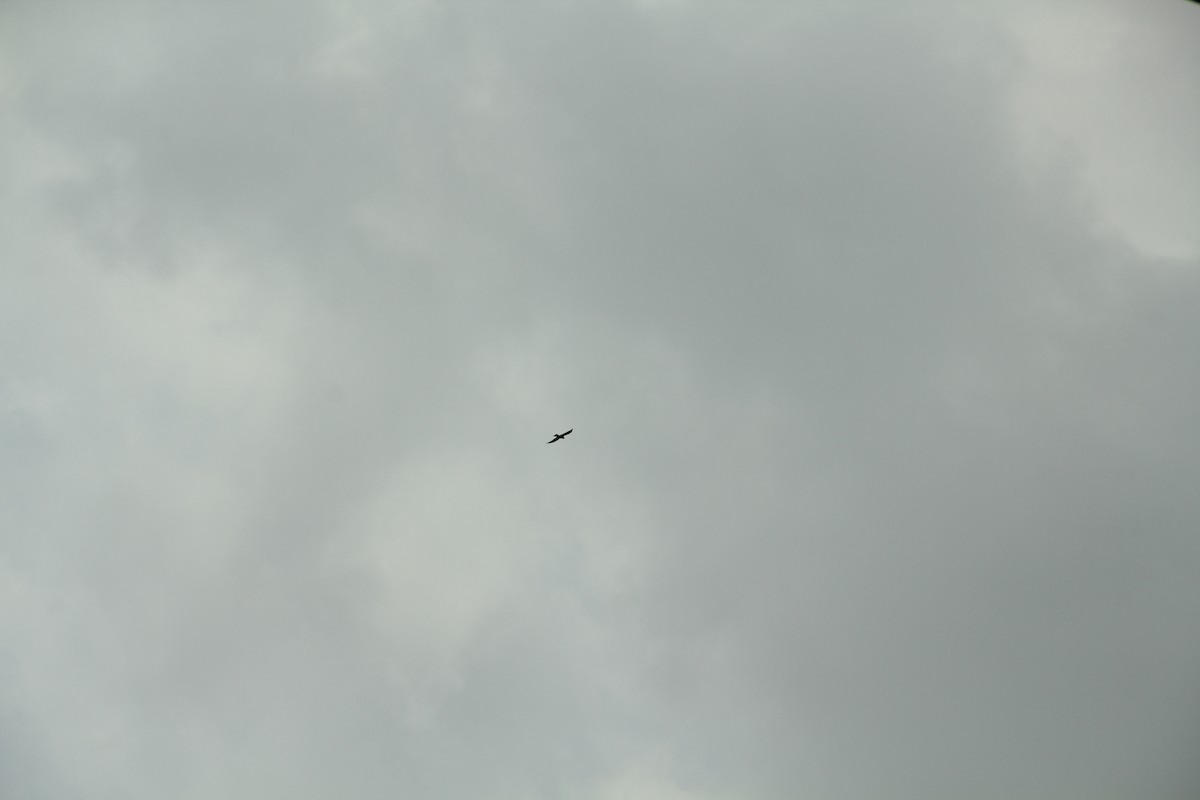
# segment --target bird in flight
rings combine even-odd
[[[551,444],[556,442],[559,440],[564,438],[573,431],[573,428],[565,432],[560,434],[555,434],[553,439],[546,443]]]

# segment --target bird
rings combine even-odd
[[[564,438],[572,432],[573,428],[565,432],[560,434],[555,434],[554,437],[546,444],[551,444],[556,442],[559,440]]]

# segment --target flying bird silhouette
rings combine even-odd
[[[570,434],[573,430],[573,428],[565,432],[560,434],[555,434],[553,439],[546,443],[550,444],[554,443]]]

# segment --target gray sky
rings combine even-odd
[[[1191,800],[1200,789],[1200,249],[1200,12],[1189,2],[696,3],[678,0],[530,5],[426,2],[74,3],[5,3],[0,29],[0,796],[26,800],[354,798],[637,800]]]

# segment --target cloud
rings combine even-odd
[[[996,4],[965,11],[865,4],[704,8],[687,3],[579,4],[563,8],[259,2],[245,8],[124,6],[102,12],[17,4],[4,13],[0,331],[0,521],[1,737],[22,767],[1,770],[0,789],[19,797],[380,797],[765,798],[1190,796],[1197,731],[1195,532],[1197,284],[1185,166],[1199,109],[1186,90],[1185,15],[1111,2],[1079,14],[1087,39],[1059,11]],[[545,434],[570,427],[572,439],[548,449]]]

